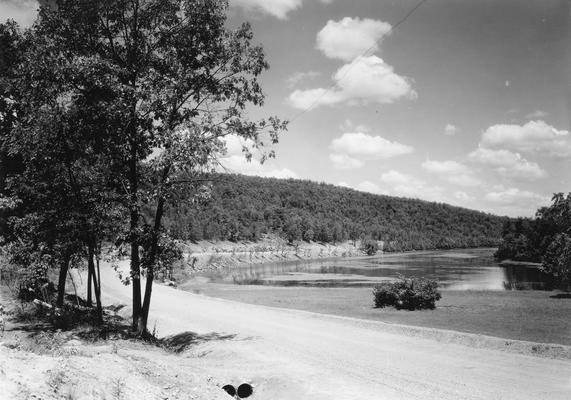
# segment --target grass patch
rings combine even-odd
[[[371,288],[328,288],[239,286],[219,284],[204,284],[199,286],[185,287],[190,291],[198,291],[205,295],[253,304],[295,309],[370,320],[488,335],[515,340],[571,345],[571,299],[551,298],[557,292],[541,291],[442,291],[443,296],[435,310],[404,312],[391,308],[375,309],[371,303]]]

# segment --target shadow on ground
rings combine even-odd
[[[187,331],[178,334],[166,337],[160,340],[160,344],[172,351],[176,353],[181,353],[193,345],[213,341],[219,341],[232,340],[236,338],[237,334],[221,334],[213,332],[205,334],[199,334],[191,331]]]

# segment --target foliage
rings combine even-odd
[[[571,236],[565,233],[556,235],[552,243],[548,247],[543,257],[542,270],[546,272],[552,276],[563,285],[571,286]]]
[[[286,180],[225,174],[211,175],[211,195],[208,200],[199,204],[190,202],[186,192],[176,194],[177,206],[165,211],[165,226],[174,237],[184,240],[257,240],[262,234],[271,233],[278,234],[289,240],[311,240],[328,243],[351,240],[356,244],[357,239],[365,237],[378,241],[382,251],[397,251],[497,246],[505,218],[439,203],[370,194],[326,184],[292,179]]]
[[[401,276],[396,282],[386,282],[375,286],[373,290],[374,302],[376,308],[383,308],[389,306],[393,306],[397,309],[415,310],[424,309],[435,309],[435,302],[441,299],[441,295],[438,291],[438,281],[424,278],[406,278]]]
[[[543,270],[551,275],[557,283],[567,287],[571,282],[571,246],[570,242],[571,232],[571,192],[566,196],[562,193],[558,193],[553,196],[551,206],[541,208],[537,211],[535,219],[528,219],[520,218],[505,223],[502,233],[502,241],[495,255],[499,260],[508,259],[522,261],[541,262]]]
[[[130,275],[133,292],[133,326],[141,334],[146,333],[153,278],[180,254],[167,238],[169,232],[163,228],[162,218],[177,189],[192,195],[191,202],[204,196],[203,175],[214,170],[226,149],[226,140],[231,136],[241,141],[246,159],[256,155],[262,161],[274,155],[265,145],[277,143],[279,133],[286,129],[286,123],[275,117],[251,121],[246,114],[247,107],[263,105],[265,96],[257,79],[268,67],[262,47],[253,43],[253,32],[247,22],[231,31],[226,25],[227,0],[174,0],[92,1],[58,0],[42,3],[37,22],[20,36],[9,26],[2,26],[0,38],[10,46],[18,43],[15,65],[2,66],[1,76],[12,90],[0,93],[2,122],[15,114],[15,119],[0,135],[2,152],[21,161],[22,170],[8,171],[0,184],[2,204],[13,198],[21,202],[9,224],[13,241],[24,241],[34,254],[48,254],[60,270],[58,304],[62,303],[66,275],[72,259],[88,258],[91,272],[95,251],[103,240],[116,241],[117,236],[130,245],[131,270]],[[143,272],[147,277],[143,300],[141,296],[140,276]]]
[[[363,251],[369,256],[375,255],[378,251],[379,249],[378,242],[375,240],[368,239],[361,243],[361,250]]]

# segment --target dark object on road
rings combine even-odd
[[[237,393],[239,398],[246,398],[252,395],[253,393],[253,388],[250,384],[246,383],[242,383],[238,388]]]
[[[231,385],[230,384],[223,386],[222,389],[231,396],[234,397],[236,394],[236,389]]]

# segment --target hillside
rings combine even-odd
[[[226,174],[212,176],[211,198],[198,206],[186,201],[184,194],[174,202],[178,205],[169,209],[166,216],[166,225],[176,238],[193,241],[204,240],[258,240],[262,234],[271,233],[277,234],[291,241],[302,240],[329,243],[366,238],[382,241],[385,251],[396,251],[447,248],[497,246],[500,238],[502,226],[507,218],[439,203],[371,194],[327,184],[293,179],[286,180]]]

